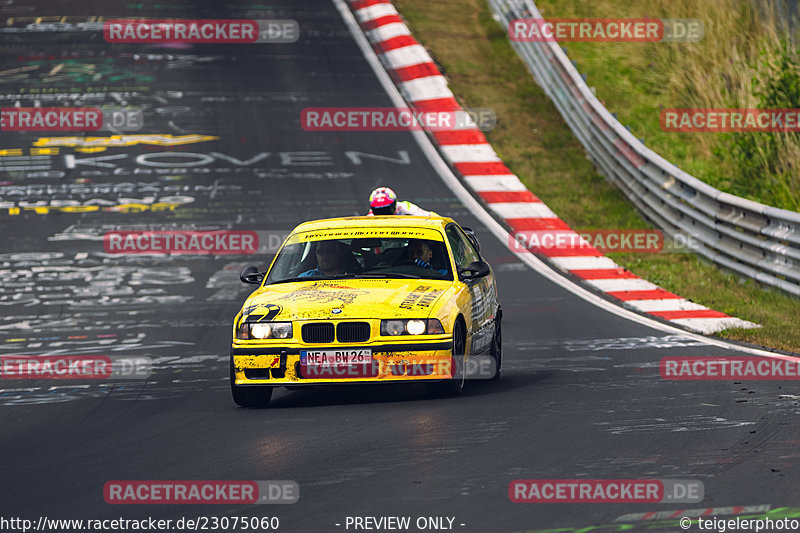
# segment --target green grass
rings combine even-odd
[[[537,5],[545,17],[618,17],[695,18],[703,21],[705,38],[695,43],[563,43],[570,57],[586,77],[588,85],[596,87],[598,99],[652,149],[690,174],[726,192],[785,209],[800,211],[800,174],[796,171],[800,150],[800,134],[780,135],[782,149],[769,151],[766,161],[751,161],[757,150],[747,153],[747,166],[733,154],[745,134],[693,133],[662,132],[659,121],[660,111],[665,108],[739,108],[800,107],[796,95],[778,105],[759,96],[781,72],[778,66],[784,47],[779,21],[764,2],[762,11],[754,9],[752,0],[666,0],[607,0],[591,3],[579,0],[537,0]],[[754,145],[763,151],[773,133],[756,133]],[[797,77],[797,64],[792,64],[786,74]],[[794,168],[794,172],[777,172],[774,168]]]
[[[549,99],[538,86],[509,44],[506,32],[492,17],[485,0],[397,0],[396,5],[409,24],[415,36],[428,48],[450,82],[450,88],[464,107],[486,107],[494,109],[498,119],[496,127],[486,137],[510,169],[563,219],[575,229],[619,228],[630,229],[650,227],[614,186],[608,183],[595,169]],[[800,352],[800,328],[794,327],[794,317],[800,316],[800,300],[727,274],[689,254],[614,254],[615,260],[638,275],[691,300],[738,317],[762,324],[762,329],[730,329],[720,333],[721,337],[740,340],[775,348]],[[646,116],[646,112],[631,105],[632,115]],[[669,137],[677,149],[681,142]],[[690,154],[698,149],[686,147],[685,151]]]

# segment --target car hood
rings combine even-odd
[[[447,290],[453,286],[453,281],[417,279],[346,279],[342,280],[325,280],[275,284],[261,287],[248,298],[243,307],[243,315],[266,316],[266,320],[275,321],[287,320],[397,318],[427,318]]]

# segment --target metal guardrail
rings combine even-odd
[[[584,146],[589,157],[606,177],[620,188],[625,195],[645,216],[670,237],[690,236],[695,244],[691,248],[714,263],[760,282],[800,297],[800,213],[775,208],[719,191],[681,170],[648,148],[625,128],[597,99],[557,42],[512,42],[512,45],[531,71],[538,83],[552,100],[573,132]],[[488,0],[499,22],[507,29],[510,21],[519,18],[543,18],[532,0]]]
[[[759,9],[772,9],[777,17],[786,28],[790,42],[793,46],[797,46],[798,34],[798,26],[800,26],[800,0],[770,0],[763,2],[757,0],[753,0],[755,6]]]

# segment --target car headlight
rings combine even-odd
[[[240,325],[237,335],[238,339],[287,339],[292,337],[292,322],[257,322],[249,323],[245,322]]]
[[[411,335],[438,334],[443,334],[444,330],[441,323],[438,319],[407,319],[403,320],[395,319],[390,320],[381,320],[381,335],[386,336]]]
[[[411,335],[420,335],[424,334],[427,329],[426,321],[420,320],[409,320],[406,325],[406,331]]]
[[[381,325],[381,335],[402,335],[405,330],[405,322],[402,320],[382,320]]]

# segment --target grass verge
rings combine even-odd
[[[506,32],[493,18],[485,0],[396,0],[396,6],[407,21],[417,39],[428,48],[450,82],[450,87],[463,106],[493,108],[498,120],[495,128],[486,137],[510,169],[563,219],[575,229],[634,229],[651,227],[617,190],[598,173],[550,100],[539,87],[509,44]],[[800,353],[800,328],[795,327],[796,316],[800,316],[800,300],[721,271],[691,254],[611,254],[615,261],[642,277],[695,302],[761,324],[762,329],[727,329],[718,336]]]
[[[800,133],[679,133],[662,131],[659,119],[662,108],[800,108],[800,85],[797,47],[788,45],[788,34],[772,3],[758,0],[675,0],[607,0],[589,3],[581,0],[537,0],[537,5],[546,17],[651,18],[697,19],[703,23],[704,37],[698,42],[607,43],[564,43],[570,57],[586,77],[588,83],[596,88],[598,97],[637,137],[644,138],[649,147],[687,172],[726,192],[785,209],[800,211]]]

